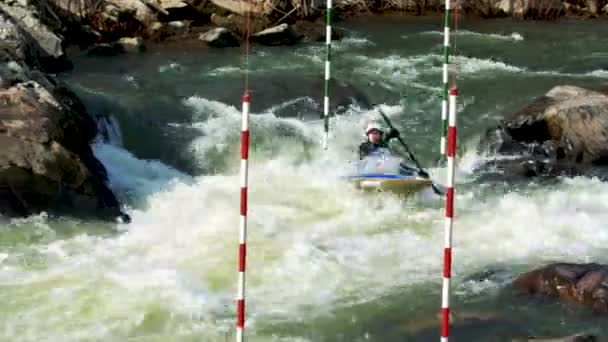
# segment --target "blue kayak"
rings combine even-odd
[[[404,159],[394,155],[386,149],[381,149],[377,152],[356,163],[353,173],[346,177],[358,189],[369,191],[387,191],[400,194],[412,194],[430,187],[434,184],[430,178],[420,176],[416,168],[408,165]]]

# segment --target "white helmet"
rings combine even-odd
[[[381,125],[376,122],[371,122],[367,125],[366,132],[365,130],[366,136],[372,130],[377,130],[382,133],[383,133],[383,130]]]

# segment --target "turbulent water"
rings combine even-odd
[[[109,58],[75,57],[75,70],[62,76],[78,91],[92,113],[112,116],[118,125],[94,146],[95,153],[108,169],[112,185],[134,220],[129,225],[49,219],[43,215],[0,223],[0,341],[222,341],[234,339],[239,199],[240,100],[244,86],[242,49],[212,50],[189,44],[150,48],[147,53]],[[439,338],[443,232],[443,199],[431,196],[403,199],[390,195],[362,195],[339,179],[348,172],[365,124],[378,114],[356,103],[330,122],[329,150],[322,150],[323,124],[318,118],[322,103],[323,43],[292,47],[254,48],[248,61],[252,97],[246,335],[250,341],[427,341]],[[587,332],[608,335],[604,317],[596,317],[586,309],[520,295],[508,285],[519,273],[552,261],[607,262],[608,184],[593,178],[560,179],[550,184],[526,183],[511,184],[478,182],[472,170],[480,158],[473,147],[481,133],[505,114],[559,84],[594,85],[608,81],[608,36],[602,33],[606,22],[575,22],[545,23],[463,20],[456,35],[453,74],[459,87],[459,134],[451,334],[459,341],[510,341],[513,337],[550,336]],[[332,75],[360,90],[392,118],[420,160],[442,182],[443,170],[431,167],[439,156],[442,32],[441,18],[411,19],[385,18],[341,22],[348,37],[334,44]]]

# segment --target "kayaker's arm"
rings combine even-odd
[[[369,142],[364,142],[359,145],[359,159],[362,160],[369,154],[371,145]]]

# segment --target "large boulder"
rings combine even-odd
[[[59,85],[50,92],[34,81],[30,81],[0,90],[0,141],[3,147],[0,152],[0,214],[7,216],[17,216],[34,214],[44,211],[54,214],[72,214],[104,218],[121,216],[119,203],[106,184],[107,180],[105,169],[95,158],[89,145],[96,135],[96,125],[94,120],[86,114],[82,105],[71,92]]]
[[[530,294],[550,296],[558,298],[565,302],[582,304],[592,308],[595,312],[604,314],[608,313],[608,265],[604,265],[592,263],[586,264],[562,263],[555,263],[542,268],[525,273],[519,276],[514,282],[514,286],[524,292]]]
[[[25,23],[0,7],[0,97],[0,156],[0,216],[25,216],[42,212],[113,219],[119,217],[127,221],[129,217],[121,212],[119,203],[109,187],[105,168],[93,155],[90,144],[97,135],[96,121],[86,112],[85,107],[67,87],[53,77],[44,74],[44,64],[39,59],[49,57],[41,52],[47,51],[46,40],[32,34],[24,27]],[[42,26],[39,32],[45,32]]]
[[[486,168],[490,165],[510,174],[530,176],[547,175],[556,175],[565,173],[576,174],[582,172],[592,165],[605,165],[608,161],[608,95],[602,92],[571,86],[559,86],[552,89],[544,96],[538,98],[514,113],[497,127],[489,128],[480,141],[479,153],[499,156],[482,167]]]

